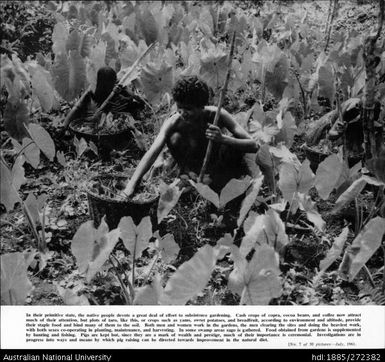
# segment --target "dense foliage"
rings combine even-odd
[[[383,262],[385,215],[383,155],[353,163],[345,142],[324,140],[313,151],[323,156],[321,163],[305,151],[304,136],[320,117],[353,98],[363,98],[367,84],[365,45],[367,33],[361,34],[353,28],[334,30],[332,19],[326,20],[329,2],[147,2],[50,1],[46,2],[5,2],[0,5],[5,20],[1,25],[10,44],[2,44],[1,82],[4,111],[2,122],[1,193],[2,215],[2,303],[7,304],[121,304],[383,304],[384,300]],[[218,195],[206,185],[189,180],[173,180],[167,152],[157,161],[147,185],[156,186],[159,197],[154,205],[154,215],[134,221],[134,215],[121,217],[113,227],[101,216],[99,226],[90,221],[91,208],[87,200],[90,190],[119,201],[119,184],[90,184],[93,177],[119,172],[129,175],[155,136],[163,120],[176,111],[169,92],[176,78],[185,74],[199,74],[213,90],[212,104],[216,104],[227,73],[230,35],[236,33],[231,75],[224,106],[261,146],[257,157],[264,173],[255,178],[232,179]],[[110,159],[99,158],[106,145],[97,138],[77,137],[62,128],[62,122],[66,114],[86,89],[95,87],[97,69],[105,65],[113,67],[121,78],[131,69],[124,84],[136,90],[146,102],[147,108],[138,119],[128,118],[132,131],[131,140],[119,148],[114,141]],[[383,111],[385,87],[381,80],[385,73],[384,36],[377,40],[372,90]],[[368,27],[375,31],[378,7],[374,4],[366,4]],[[342,16],[359,17],[360,8],[342,3],[336,22]],[[245,194],[239,214],[229,213],[232,201]],[[132,69],[134,63],[151,46],[150,52]]]

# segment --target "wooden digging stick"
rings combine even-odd
[[[137,66],[149,52],[154,46],[157,43],[152,43],[141,55],[132,65],[118,83],[113,89],[109,95],[101,105],[95,112],[94,116],[91,118],[96,119],[100,116],[100,115],[108,103],[117,92],[118,89],[120,85],[123,85],[126,80],[133,72]]]
[[[234,30],[233,36],[231,42],[230,52],[228,62],[227,72],[224,85],[223,86],[219,98],[218,105],[213,124],[216,126],[218,125],[221,109],[224,99],[227,90],[230,77],[232,60],[233,55],[234,51],[235,37],[236,33]],[[204,176],[212,153],[213,141],[209,140],[205,156],[201,170],[199,175],[198,182],[202,182]]]

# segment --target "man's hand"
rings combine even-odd
[[[206,138],[215,142],[223,143],[223,135],[220,128],[217,126],[210,124],[207,129],[206,132]]]

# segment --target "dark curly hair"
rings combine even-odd
[[[201,79],[194,75],[195,76],[185,76],[180,78],[175,84],[172,90],[172,96],[175,102],[181,103],[185,103],[193,105],[197,107],[203,107],[208,104],[210,96],[210,91],[208,85]]]
[[[107,66],[99,68],[97,74],[97,78],[96,87],[94,95],[94,99],[98,105],[101,105],[111,92],[114,87],[117,80],[117,75],[114,69]]]

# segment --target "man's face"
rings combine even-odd
[[[200,107],[196,107],[198,106],[186,103],[183,103],[177,102],[177,107],[178,111],[182,116],[183,117],[188,119],[192,119],[199,114],[199,112],[203,109]]]

